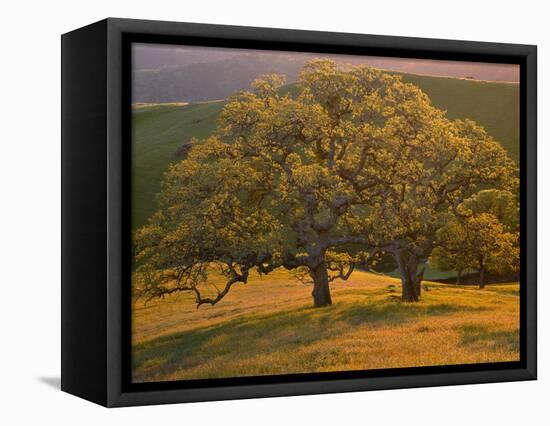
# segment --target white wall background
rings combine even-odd
[[[451,2],[413,0],[371,1],[321,1],[273,0],[268,2],[236,0],[166,1],[20,1],[2,3],[0,87],[1,130],[0,149],[0,343],[0,422],[6,425],[31,424],[138,425],[187,424],[292,425],[296,424],[337,425],[349,421],[353,424],[461,425],[490,424],[548,424],[550,384],[549,362],[549,316],[547,282],[550,278],[546,248],[550,237],[550,227],[544,219],[550,214],[550,200],[546,193],[550,180],[546,162],[550,158],[548,117],[550,113],[550,96],[547,80],[550,74],[548,12],[544,1],[479,1],[463,0]],[[60,34],[108,16],[317,30],[537,44],[539,48],[539,268],[539,380],[535,382],[467,386],[177,405],[108,410],[58,391],[60,344]]]

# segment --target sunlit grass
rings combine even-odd
[[[263,277],[253,276],[247,284],[235,285],[227,297],[214,307],[204,306],[197,310],[190,294],[182,294],[144,304],[138,301],[134,306],[133,321],[133,377],[136,382],[352,370],[507,361],[519,360],[519,285],[515,283],[492,285],[483,290],[468,286],[459,287],[428,282],[420,303],[401,303],[399,281],[394,278],[356,271],[348,282],[335,282],[332,289],[334,305],[324,308],[312,308],[311,287],[300,283],[283,269]]]

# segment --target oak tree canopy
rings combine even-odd
[[[519,271],[519,203],[516,196],[509,191],[493,190],[482,190],[464,201],[457,209],[456,214],[449,215],[447,222],[437,232],[437,246],[431,254],[432,261],[442,269],[458,271],[460,277],[462,272],[470,270],[478,271],[480,289],[486,285],[486,272],[505,274]]]
[[[135,236],[136,270],[145,277],[140,292],[150,298],[183,291],[195,294],[197,306],[219,303],[236,283],[246,283],[252,270],[265,275],[278,268],[286,268],[311,281],[314,306],[331,305],[330,282],[337,280],[348,280],[356,267],[369,267],[382,252],[393,255],[399,267],[402,283],[402,298],[407,301],[419,301],[423,266],[441,239],[441,229],[454,217],[465,200],[484,187],[517,191],[517,169],[503,148],[472,120],[449,120],[445,113],[432,105],[427,95],[414,85],[403,82],[400,76],[364,66],[344,67],[326,59],[306,64],[295,87],[284,87],[284,77],[276,75],[261,76],[253,83],[251,91],[235,93],[226,103],[213,135],[203,140],[193,140],[187,158],[172,165],[165,175],[158,201],[158,211]],[[225,285],[212,291],[206,284],[211,271],[219,271],[226,279]]]

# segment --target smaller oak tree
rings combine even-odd
[[[518,222],[519,214],[516,197],[507,191],[489,190],[481,191],[463,202],[457,209],[457,213],[449,217],[446,225],[437,231],[438,243],[431,256],[432,261],[442,269],[459,271],[474,270],[479,273],[479,288],[484,288],[486,281],[486,272],[501,273],[516,272],[519,268],[519,243]]]

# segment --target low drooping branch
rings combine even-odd
[[[248,267],[241,267],[241,271],[242,272],[238,273],[232,264],[228,263],[229,273],[229,277],[223,290],[218,292],[216,297],[202,297],[200,292],[197,286],[192,287],[196,297],[197,309],[203,304],[207,304],[214,305],[224,298],[234,284],[238,282],[246,283],[248,279],[249,271]]]
[[[172,281],[172,285],[162,285],[158,283],[158,278],[156,279],[149,277],[145,277],[145,287],[138,292],[138,299],[146,295],[145,304],[156,298],[163,298],[174,293],[185,292],[194,292],[197,309],[204,304],[215,305],[227,295],[233,285],[239,282],[246,283],[248,279],[250,267],[241,265],[239,273],[236,265],[228,260],[222,268],[222,274],[228,278],[224,287],[221,291],[215,286],[217,294],[213,297],[209,296],[203,296],[199,285],[206,281],[206,270],[209,266],[208,262],[197,265],[188,265],[180,267],[175,273],[175,281]],[[168,280],[164,274],[160,281]]]

